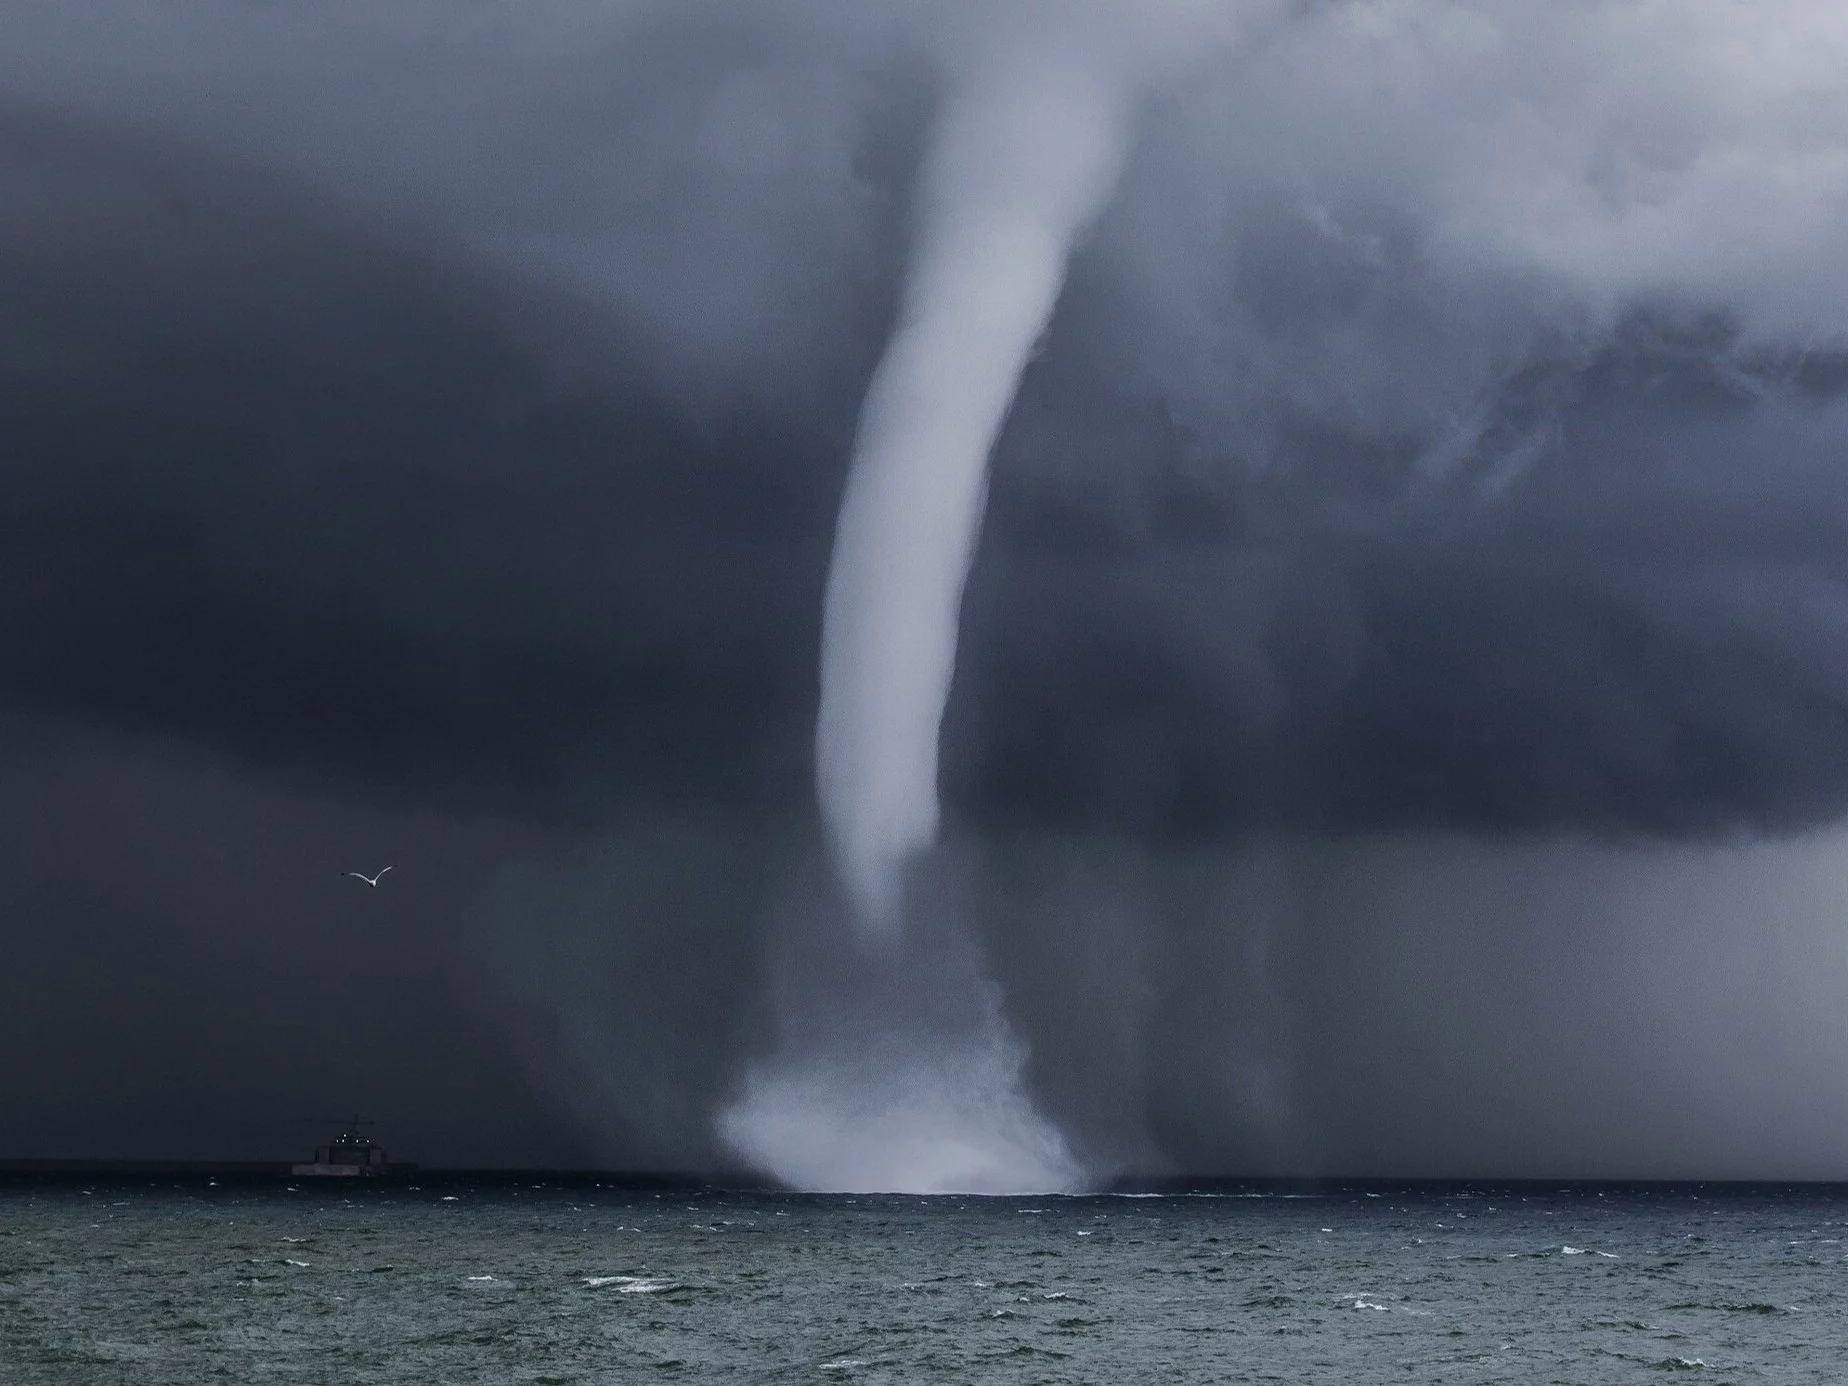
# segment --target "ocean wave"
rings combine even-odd
[[[619,1293],[648,1294],[662,1293],[687,1288],[680,1282],[661,1277],[644,1277],[621,1275],[583,1277],[582,1282],[586,1287],[597,1288],[614,1285]]]

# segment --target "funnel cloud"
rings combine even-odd
[[[983,508],[988,457],[1029,352],[1052,314],[1070,245],[1109,192],[1126,138],[1124,94],[1080,57],[1029,50],[985,55],[981,71],[961,78],[935,119],[921,181],[922,217],[893,335],[868,388],[842,506],[826,594],[817,738],[817,788],[842,880],[867,927],[889,930],[901,910],[902,871],[938,834],[937,737],[952,678],[963,587]]]

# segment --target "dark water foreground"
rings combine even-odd
[[[1264,1191],[1185,1197],[1025,1198],[830,1197],[427,1180],[360,1188],[267,1182],[14,1180],[0,1185],[0,1382],[97,1385],[223,1381],[247,1383],[983,1382],[1599,1383],[1664,1380],[1790,1383],[1848,1381],[1848,1188],[1344,1185],[1307,1196]]]

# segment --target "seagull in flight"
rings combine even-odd
[[[353,877],[364,881],[368,886],[376,888],[384,875],[395,867],[387,865],[372,876],[367,876],[363,873],[355,871],[348,871],[340,873],[344,877]]]

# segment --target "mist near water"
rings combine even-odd
[[[503,1161],[747,1165],[810,1187],[1070,1188],[1129,1171],[1784,1175],[1839,1173],[1840,820],[1848,806],[1848,280],[1848,21],[1825,3],[1396,1],[1309,4],[417,3],[87,5],[20,0],[0,66],[0,433],[13,481],[0,574],[9,1043],[71,1038],[1,1093],[21,1126],[79,1155],[159,1140],[293,1147],[301,1107],[366,1101],[411,1114],[405,1139]],[[310,882],[398,857],[397,893],[359,906]],[[299,961],[315,933],[395,939],[374,964]],[[356,1037],[382,1023],[397,1039],[385,1064]]]

